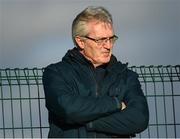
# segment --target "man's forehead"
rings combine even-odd
[[[88,27],[89,27],[88,31],[89,29],[89,34],[93,34],[99,36],[105,35],[108,34],[106,35],[111,36],[113,33],[113,28],[112,24],[98,21],[93,21],[95,22],[89,22]]]

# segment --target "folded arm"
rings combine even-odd
[[[148,124],[149,119],[149,115],[147,102],[145,97],[143,94],[139,81],[138,81],[136,75],[134,79],[134,77],[129,79],[129,82],[126,88],[124,88],[125,93],[123,101],[125,102],[126,106],[122,111],[119,111],[108,116],[102,117],[87,124],[88,129],[89,131],[93,131],[104,132],[110,134],[124,135],[128,135],[138,133],[146,129]]]

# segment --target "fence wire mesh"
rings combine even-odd
[[[46,138],[48,133],[49,128],[48,121],[48,112],[45,106],[45,101],[43,88],[42,83],[42,78],[43,68],[35,68],[31,69],[27,68],[21,69],[18,68],[14,69],[10,69],[0,69],[0,138],[27,138]],[[135,136],[138,138],[180,138],[180,133],[177,131],[180,131],[180,112],[179,108],[180,102],[180,65],[172,66],[170,65],[166,66],[158,65],[160,66],[155,66],[133,66],[129,68],[138,73],[141,84],[148,102],[150,114],[150,119],[148,128],[143,132]]]

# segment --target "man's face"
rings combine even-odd
[[[89,60],[92,62],[95,67],[109,62],[112,54],[113,43],[112,42],[110,39],[104,39],[104,41],[98,41],[98,39],[107,38],[109,38],[113,36],[114,34],[112,26],[110,24],[102,22],[91,22],[89,23],[88,24],[88,28],[90,33],[85,37],[83,39],[83,43],[81,43],[82,45],[80,46],[82,49],[81,53]]]

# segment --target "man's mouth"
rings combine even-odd
[[[108,52],[103,52],[102,54],[105,56],[109,56],[110,54],[109,50]]]

